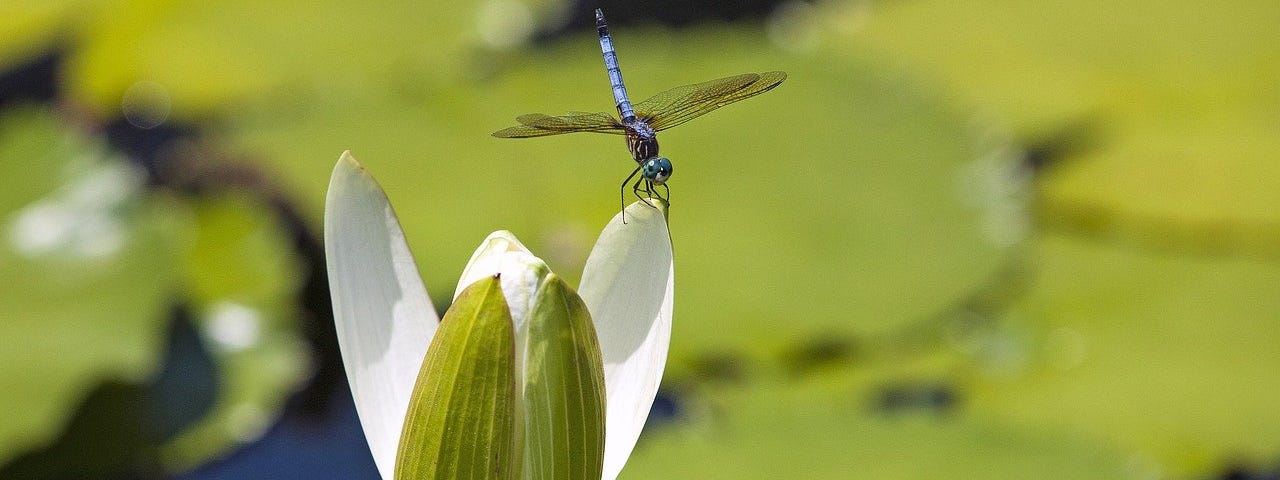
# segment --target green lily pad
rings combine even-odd
[[[744,478],[863,478],[917,480],[944,478],[1021,479],[1144,478],[1129,468],[1126,456],[1091,437],[1060,430],[1016,426],[992,416],[962,412],[875,414],[864,399],[868,384],[849,378],[808,383],[767,383],[717,396],[712,411],[684,422],[660,428],[644,437],[620,479],[663,478],[739,479]]]
[[[1235,234],[1232,224],[1251,234],[1258,224],[1275,225],[1280,195],[1274,181],[1280,174],[1274,155],[1280,148],[1280,137],[1275,135],[1276,81],[1280,76],[1280,49],[1275,42],[1274,27],[1280,20],[1280,4],[1264,0],[1245,1],[1229,7],[1187,0],[1114,2],[1094,1],[1049,4],[996,1],[961,3],[924,0],[876,5],[857,30],[842,38],[845,51],[873,51],[877,57],[890,58],[954,91],[965,102],[992,111],[1013,128],[1028,135],[1084,119],[1097,125],[1098,146],[1071,156],[1042,189],[1052,210],[1100,209],[1122,219],[1108,228],[1130,229],[1154,242],[1179,241],[1145,229],[1125,219],[1172,221],[1216,235],[1225,226],[1228,236]],[[1274,228],[1267,233],[1274,244]]]
[[[1023,333],[1021,365],[998,375],[978,374],[976,407],[1008,421],[1091,433],[1133,452],[1135,456],[1173,476],[1203,475],[1233,461],[1269,462],[1280,449],[1280,418],[1273,414],[1280,378],[1275,373],[1276,346],[1280,340],[1274,312],[1280,311],[1280,267],[1270,262],[1236,258],[1189,258],[1107,245],[1052,235],[1036,245],[1035,257],[1042,266],[1031,280],[1035,287],[1007,313],[1006,324],[1011,331]]]
[[[162,332],[178,275],[171,267],[178,262],[178,235],[182,222],[171,213],[169,204],[138,195],[131,171],[84,139],[59,128],[51,113],[35,109],[11,111],[0,117],[0,153],[17,177],[7,177],[0,199],[0,319],[0,362],[8,367],[0,369],[0,408],[14,414],[0,416],[0,463],[52,440],[88,388],[108,378],[138,382],[151,373],[153,362],[158,362]]]
[[[143,173],[103,151],[95,139],[70,131],[50,112],[33,107],[0,115],[0,152],[20,174],[0,190],[0,218],[5,219],[0,240],[0,313],[9,320],[0,325],[0,359],[9,365],[27,365],[0,371],[0,407],[25,414],[0,417],[0,462],[49,441],[67,419],[85,389],[107,378],[136,383],[151,374],[159,360],[164,321],[173,302],[191,302],[198,327],[213,348],[225,388],[213,412],[179,435],[160,452],[169,467],[180,468],[197,464],[259,434],[287,395],[304,379],[306,369],[290,306],[297,271],[281,233],[257,203],[231,196],[190,204],[143,189]]]

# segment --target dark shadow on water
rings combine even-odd
[[[1252,465],[1248,463],[1242,463],[1230,466],[1219,474],[1208,478],[1211,480],[1280,480],[1280,463],[1276,463],[1266,466]]]
[[[660,0],[643,2],[608,0],[604,1],[574,1],[565,10],[570,13],[559,25],[549,26],[534,37],[536,42],[554,41],[567,36],[578,36],[586,32],[595,32],[595,22],[594,9],[602,9],[611,28],[617,26],[632,26],[650,24],[676,28],[686,28],[715,23],[763,23],[778,6],[790,2],[786,0],[753,0],[731,1],[705,0]]]
[[[65,54],[62,49],[55,49],[35,57],[23,63],[0,72],[0,113],[13,104],[32,102],[37,103],[51,103],[57,98],[59,85],[58,79]]]
[[[176,480],[235,480],[258,479],[289,480],[381,480],[367,445],[350,394],[344,390],[332,392],[332,397],[323,404],[323,410],[302,415],[297,413],[298,408],[287,408],[285,414],[259,439],[193,471],[177,476]]]
[[[961,395],[957,386],[947,381],[916,381],[912,382],[899,382],[883,385],[876,389],[873,404],[873,411],[886,415],[900,415],[913,412],[924,413],[946,414],[955,411],[961,404]]]

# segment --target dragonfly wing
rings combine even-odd
[[[539,113],[522,115],[516,118],[519,125],[493,132],[492,136],[504,138],[521,138],[543,136],[579,132],[588,132],[621,134],[625,133],[624,127],[610,115],[605,113],[572,112],[562,116],[553,116]]]
[[[787,77],[785,72],[774,71],[770,72],[743,74],[675,88],[660,93],[635,105],[635,110],[656,130],[664,130],[686,122],[721,107],[765,92],[781,84]]]

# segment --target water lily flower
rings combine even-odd
[[[440,321],[428,296],[393,209],[379,185],[347,151],[333,170],[325,208],[325,244],[338,338],[351,389],[366,438],[382,479],[395,479],[396,456],[415,384]],[[602,360],[605,401],[602,480],[616,479],[635,445],[658,389],[669,346],[673,298],[674,269],[664,210],[637,203],[625,208],[626,224],[619,213],[604,229],[587,260],[577,293],[591,316]],[[517,338],[531,316],[540,293],[555,274],[508,231],[495,232],[480,245],[463,272],[455,297],[480,279],[498,277]]]

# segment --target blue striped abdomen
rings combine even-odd
[[[600,39],[600,43],[606,68],[608,73],[615,102],[623,123],[629,123],[635,119],[635,115],[628,97],[612,42],[603,14],[600,9],[596,9],[597,28]]]

